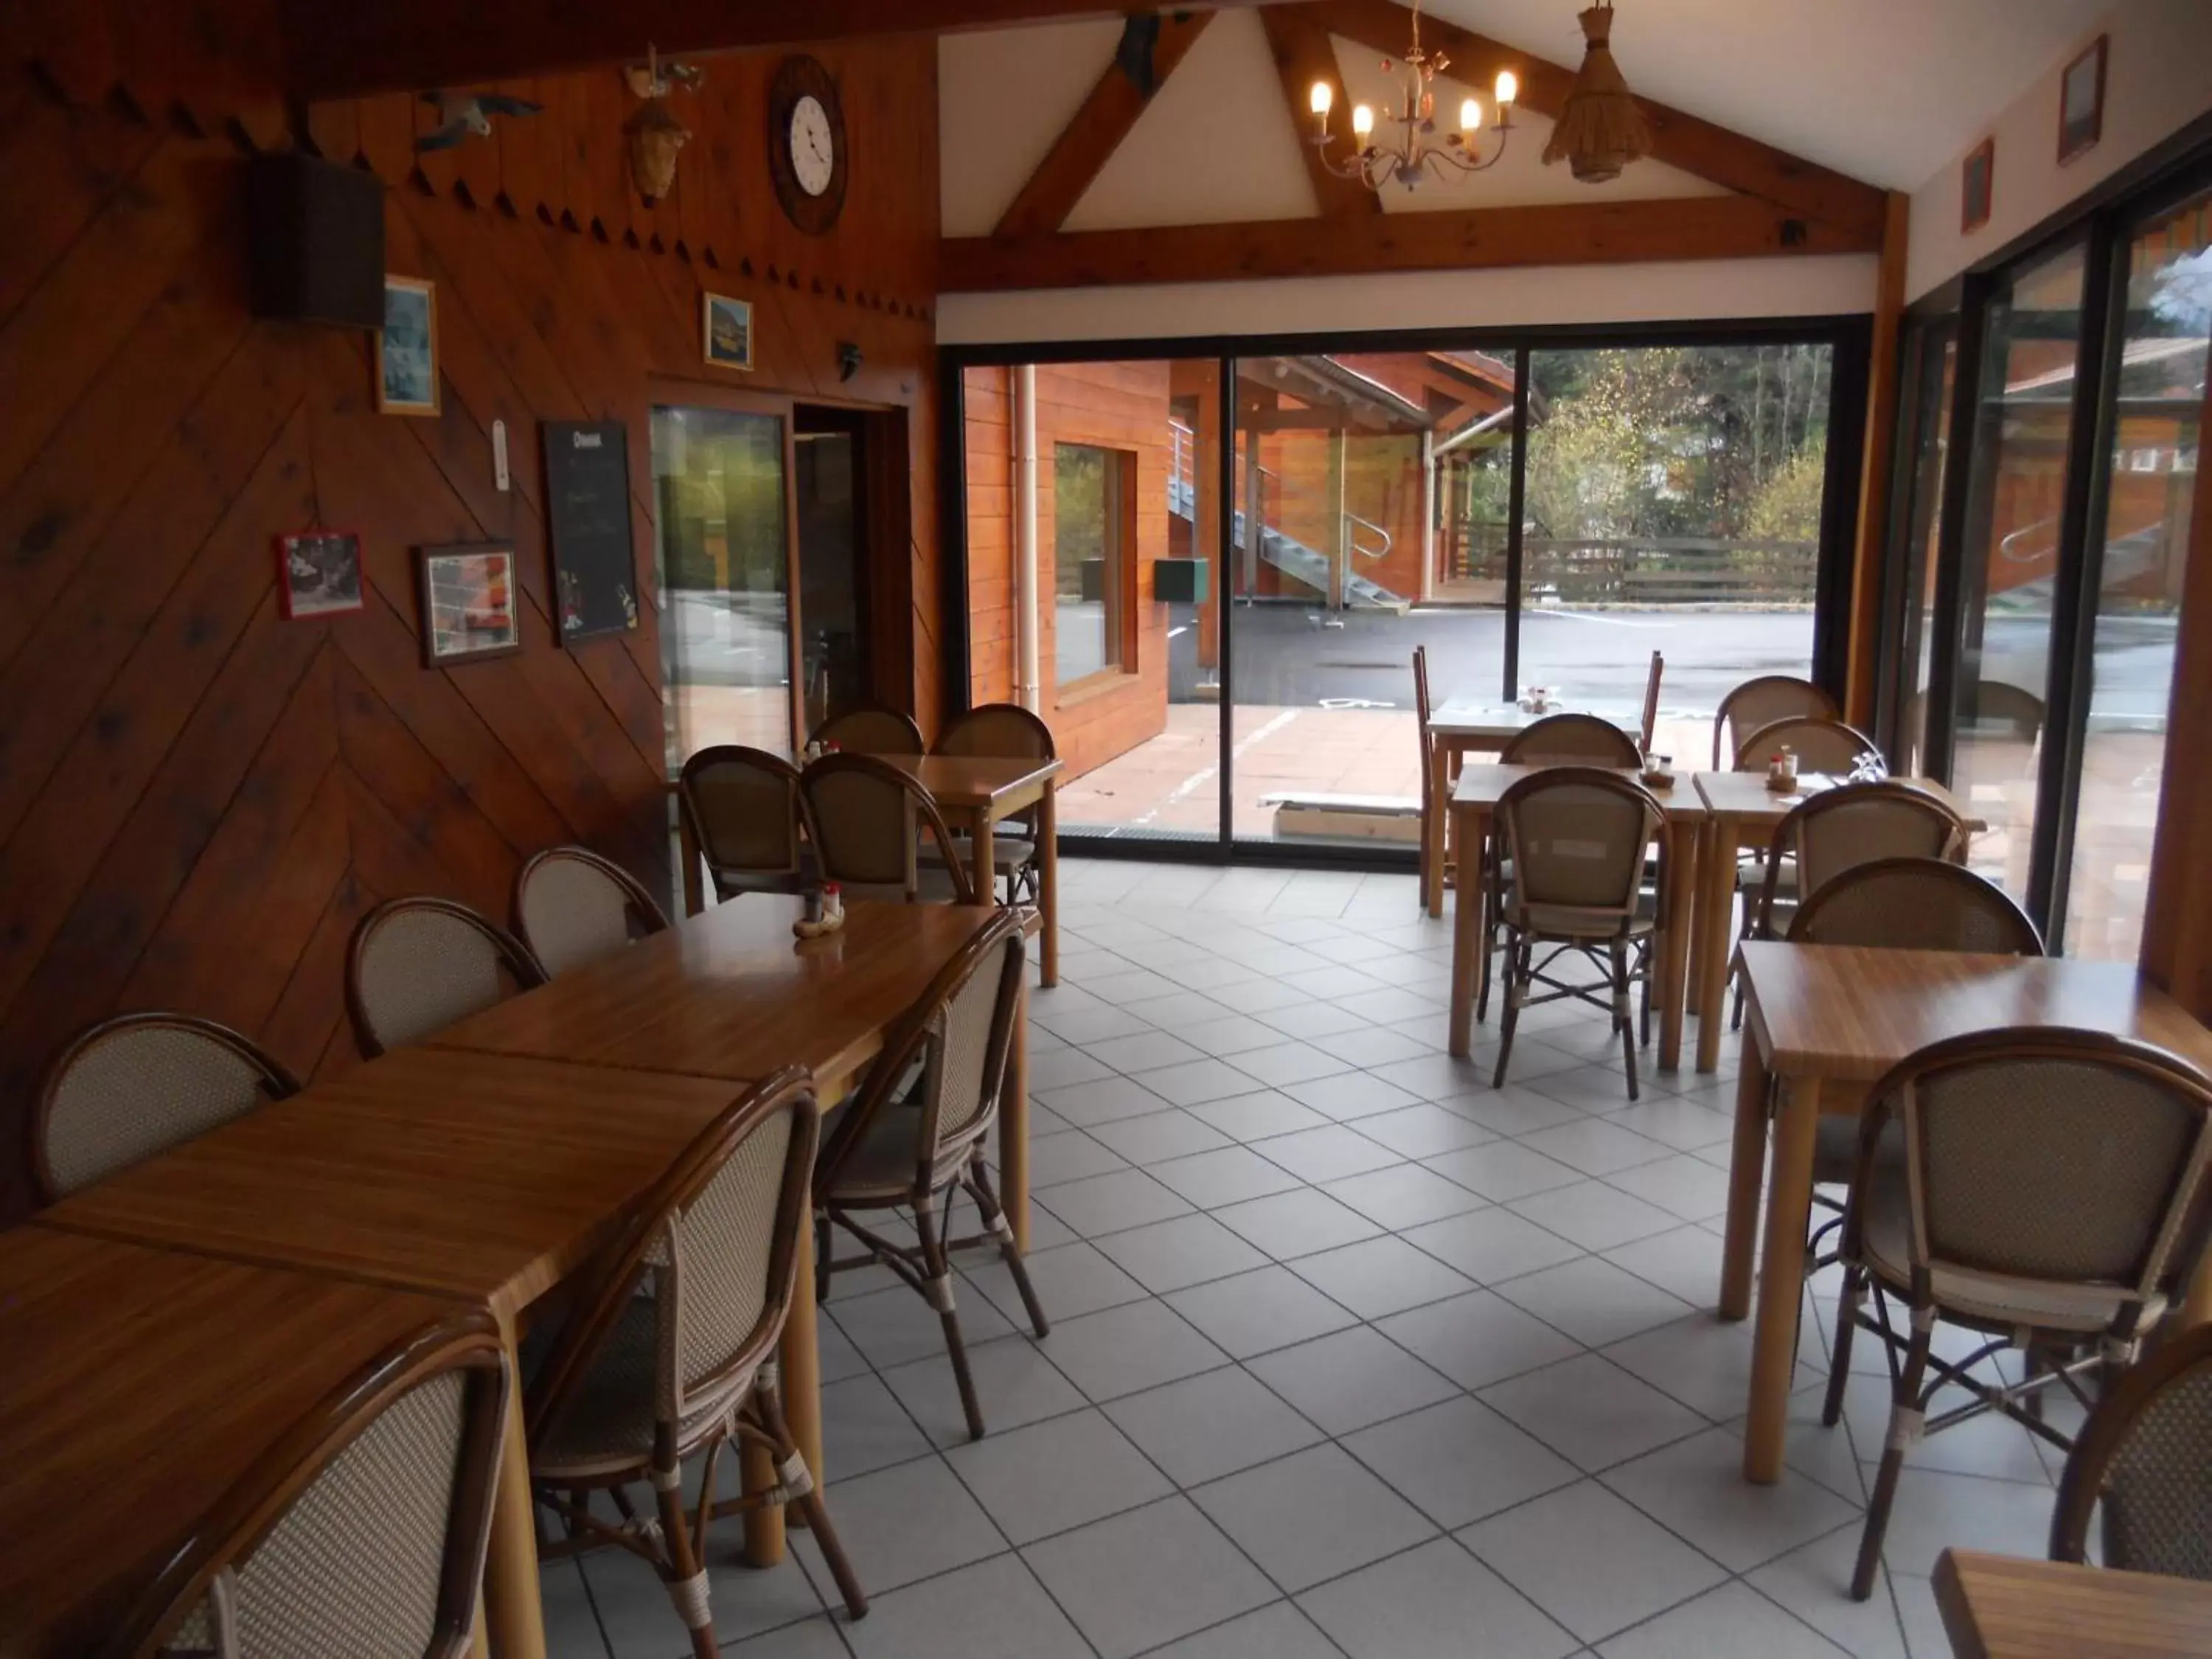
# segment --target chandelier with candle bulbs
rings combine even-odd
[[[1486,170],[1502,158],[1510,135],[1510,112],[1517,93],[1517,82],[1511,70],[1500,70],[1494,85],[1494,122],[1486,131],[1496,135],[1496,144],[1485,157],[1483,113],[1480,100],[1470,95],[1462,101],[1458,127],[1438,138],[1432,80],[1449,65],[1442,53],[1427,54],[1420,46],[1419,0],[1412,7],[1412,42],[1400,65],[1383,60],[1385,73],[1403,68],[1404,85],[1401,106],[1382,111],[1382,118],[1398,130],[1387,143],[1376,138],[1376,112],[1370,104],[1356,103],[1352,111],[1352,128],[1358,149],[1341,161],[1329,154],[1334,139],[1328,125],[1334,89],[1327,80],[1314,82],[1309,102],[1316,125],[1313,140],[1326,167],[1337,176],[1357,179],[1378,193],[1393,182],[1412,190],[1432,173],[1438,179]]]

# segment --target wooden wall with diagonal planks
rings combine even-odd
[[[547,112],[416,167],[410,138],[419,111],[404,97],[316,108],[307,125],[315,146],[386,179],[388,270],[435,280],[444,412],[433,419],[376,414],[368,335],[252,319],[245,302],[244,156],[296,140],[281,106],[245,72],[192,74],[209,35],[181,26],[157,41],[103,23],[137,8],[95,1],[17,14],[0,71],[0,1223],[23,1212],[22,1116],[46,1060],[75,1030],[121,1008],[182,1007],[252,1032],[303,1073],[347,1064],[354,1051],[342,1017],[342,952],[356,917],[386,896],[441,892],[503,917],[520,860],[547,843],[585,842],[668,890],[660,657],[650,605],[637,633],[563,649],[550,627],[538,422],[617,417],[629,422],[640,581],[653,569],[647,377],[710,380],[903,410],[913,481],[911,568],[916,712],[933,725],[937,655],[932,283],[937,224],[933,51],[928,40],[849,45],[821,53],[843,82],[855,155],[845,218],[829,238],[802,238],[773,206],[763,143],[768,59],[716,58],[704,94],[678,110],[695,131],[672,200],[647,205],[628,185],[618,127],[632,102],[611,71],[528,83]],[[520,655],[439,672],[420,666],[411,549],[423,543],[511,538],[526,595]],[[362,535],[367,610],[322,621],[282,620],[272,538],[319,522]],[[701,289],[753,300],[759,368],[744,377],[701,363]],[[489,431],[507,422],[514,489],[495,489]],[[236,25],[242,0],[177,7]],[[837,343],[859,343],[866,367],[842,383]]]

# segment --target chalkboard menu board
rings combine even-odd
[[[625,424],[620,422],[546,423],[543,427],[549,528],[561,636],[565,643],[637,628],[637,605]]]

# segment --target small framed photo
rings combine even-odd
[[[423,662],[426,667],[440,667],[514,653],[520,650],[515,555],[510,544],[487,543],[424,547],[416,550]]]
[[[280,597],[284,619],[293,620],[355,611],[363,609],[359,537],[352,532],[313,531],[276,538]]]
[[[2108,36],[2101,35],[2068,64],[2062,76],[2057,161],[2063,165],[2095,145],[2100,138],[2106,79]]]
[[[1993,193],[1994,137],[1985,139],[1966,157],[1962,170],[1962,197],[1961,225],[1962,234],[1971,233],[1985,224],[1990,216]]]
[[[378,406],[380,412],[435,416],[441,408],[436,340],[435,287],[431,282],[387,275],[385,279],[383,325],[377,341]]]
[[[749,371],[754,368],[751,332],[751,304],[746,301],[707,292],[703,296],[703,353],[705,362],[713,365]]]

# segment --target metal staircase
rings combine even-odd
[[[1331,560],[1326,554],[1273,526],[1262,524],[1259,554],[1269,564],[1310,588],[1325,602],[1330,590]],[[1168,506],[1171,514],[1194,524],[1197,493],[1190,464],[1191,433],[1178,422],[1172,424],[1174,460],[1168,477]],[[1412,602],[1352,570],[1346,569],[1341,579],[1346,607],[1406,611]],[[1347,513],[1346,544],[1357,555],[1373,559],[1389,551],[1390,538],[1382,528]],[[1355,526],[1369,530],[1382,538],[1381,547],[1359,546],[1353,533]],[[1245,513],[1234,514],[1234,533],[1238,549],[1246,546]]]

